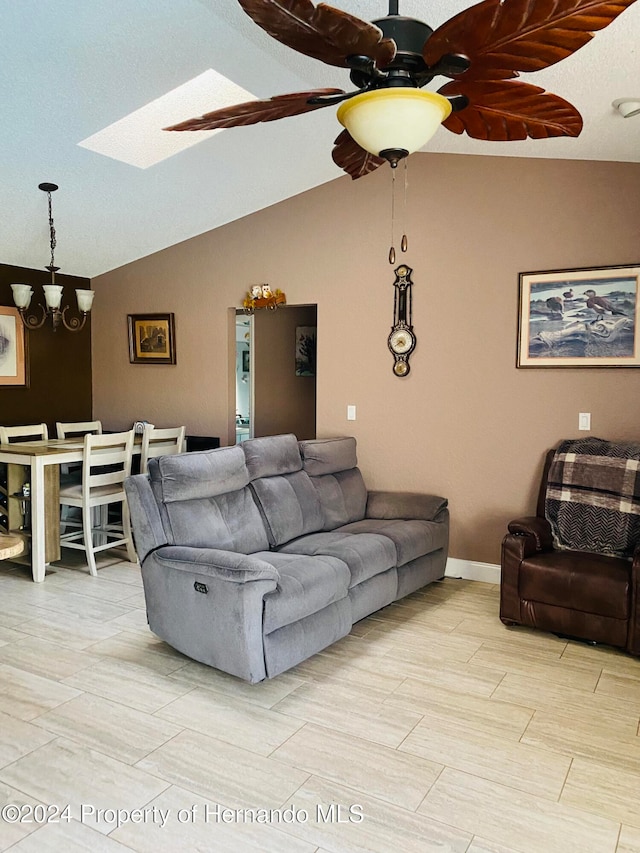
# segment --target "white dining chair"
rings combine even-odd
[[[48,440],[48,428],[46,423],[29,425],[5,427],[0,426],[0,444],[7,444],[17,440],[20,441],[27,441],[40,439],[45,441]]]
[[[168,428],[157,428],[149,426],[145,426],[142,438],[140,473],[148,473],[148,462],[150,458],[168,455],[172,455],[184,452],[186,427]]]
[[[45,441],[48,440],[48,428],[46,423],[39,424],[4,427],[0,426],[0,444],[8,444],[22,441],[39,440]],[[8,483],[8,470],[6,465],[0,465],[0,495],[3,498],[4,506],[0,502],[0,515],[1,519],[0,526],[8,531],[10,525],[9,518],[10,513],[6,503],[8,499],[9,488]],[[27,510],[22,510],[25,514]]]
[[[96,434],[103,434],[102,423],[99,419],[94,421],[72,422],[56,422],[56,433],[58,439],[75,438],[83,438],[87,433]],[[60,466],[61,481],[62,485],[69,485],[81,483],[81,477],[82,465],[79,463],[65,464]],[[66,520],[70,519],[74,516],[71,512],[62,510],[62,518]]]
[[[95,554],[101,551],[126,545],[128,559],[133,563],[137,559],[133,542],[123,480],[130,475],[134,433],[133,429],[125,432],[100,435],[86,434],[84,438],[82,484],[60,487],[60,506],[80,507],[82,511],[82,529],[74,532],[64,532],[59,539],[61,547],[85,550],[90,574],[97,577]],[[109,523],[106,508],[111,504],[121,504],[122,524]],[[93,507],[104,507],[105,511],[94,522]]]
[[[102,424],[100,420],[76,422],[56,422],[56,427],[57,437],[60,439],[79,436],[83,436],[88,433],[97,434],[102,434]]]
[[[88,433],[95,434],[102,434],[102,424],[100,420],[95,421],[73,422],[56,422],[56,433],[58,439],[64,439],[73,437],[81,438]],[[81,464],[74,464],[72,465],[61,465],[61,474],[71,482],[79,483],[81,480]]]

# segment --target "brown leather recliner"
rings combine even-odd
[[[619,647],[634,655],[640,655],[640,542],[636,550],[633,561],[582,551],[558,550],[554,548],[551,526],[545,517],[545,498],[547,477],[554,453],[553,449],[547,454],[537,506],[537,515],[511,521],[502,544],[501,571],[500,619],[504,624],[529,626],[570,637]]]

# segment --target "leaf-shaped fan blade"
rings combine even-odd
[[[379,68],[385,67],[395,58],[396,46],[392,39],[384,38],[382,31],[376,26],[322,3],[316,7],[311,0],[238,0],[245,12],[272,37],[297,51],[331,65],[347,67],[347,56],[357,55],[371,57]]]
[[[260,122],[265,122],[309,112],[330,105],[322,102],[310,104],[308,99],[319,96],[345,94],[343,90],[326,88],[272,97],[269,99],[252,101],[226,107],[207,113],[200,117],[190,119],[164,129],[171,131],[199,131],[250,125]]]
[[[383,158],[371,154],[361,147],[345,129],[335,140],[332,155],[334,162],[355,180],[373,171],[386,162]]]
[[[446,96],[465,95],[471,103],[465,109],[451,114],[443,124],[448,130],[458,134],[465,132],[471,137],[482,140],[497,141],[523,140],[529,137],[534,139],[561,136],[577,137],[582,129],[582,118],[576,108],[560,97],[545,92],[542,88],[518,81],[470,81],[463,80],[450,82],[440,89],[439,93]]]
[[[485,0],[454,17],[435,31],[425,44],[424,59],[429,66],[433,65],[446,53],[464,54],[471,60],[471,66],[464,79],[501,79],[518,76],[518,71],[531,72],[550,66],[568,56],[586,44],[593,36],[594,32],[607,26],[636,0],[537,0]]]

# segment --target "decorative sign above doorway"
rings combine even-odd
[[[255,310],[265,308],[272,310],[276,309],[280,306],[286,304],[286,295],[279,289],[272,291],[268,284],[253,285],[246,295],[243,301],[243,309],[246,314],[253,314]]]

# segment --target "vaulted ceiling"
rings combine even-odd
[[[0,0],[0,22],[3,48],[0,63],[0,204],[3,222],[0,231],[0,262],[28,267],[45,266],[49,259],[46,198],[37,188],[43,180],[60,184],[52,202],[57,235],[56,261],[65,273],[94,276],[334,179],[349,180],[331,160],[332,142],[341,130],[333,108],[275,122],[224,131],[144,169],[82,147],[79,142],[211,68],[258,97],[322,87],[351,88],[346,70],[330,67],[292,51],[266,35],[245,14],[235,0]],[[437,152],[640,162],[640,116],[624,120],[612,106],[613,99],[640,96],[640,3],[635,3],[580,51],[553,67],[521,77],[571,101],[583,114],[585,125],[581,137],[506,143],[479,142],[440,129],[426,150]],[[400,13],[424,20],[434,28],[471,4],[470,0],[400,0]],[[333,4],[368,21],[386,15],[387,0],[334,0]]]

